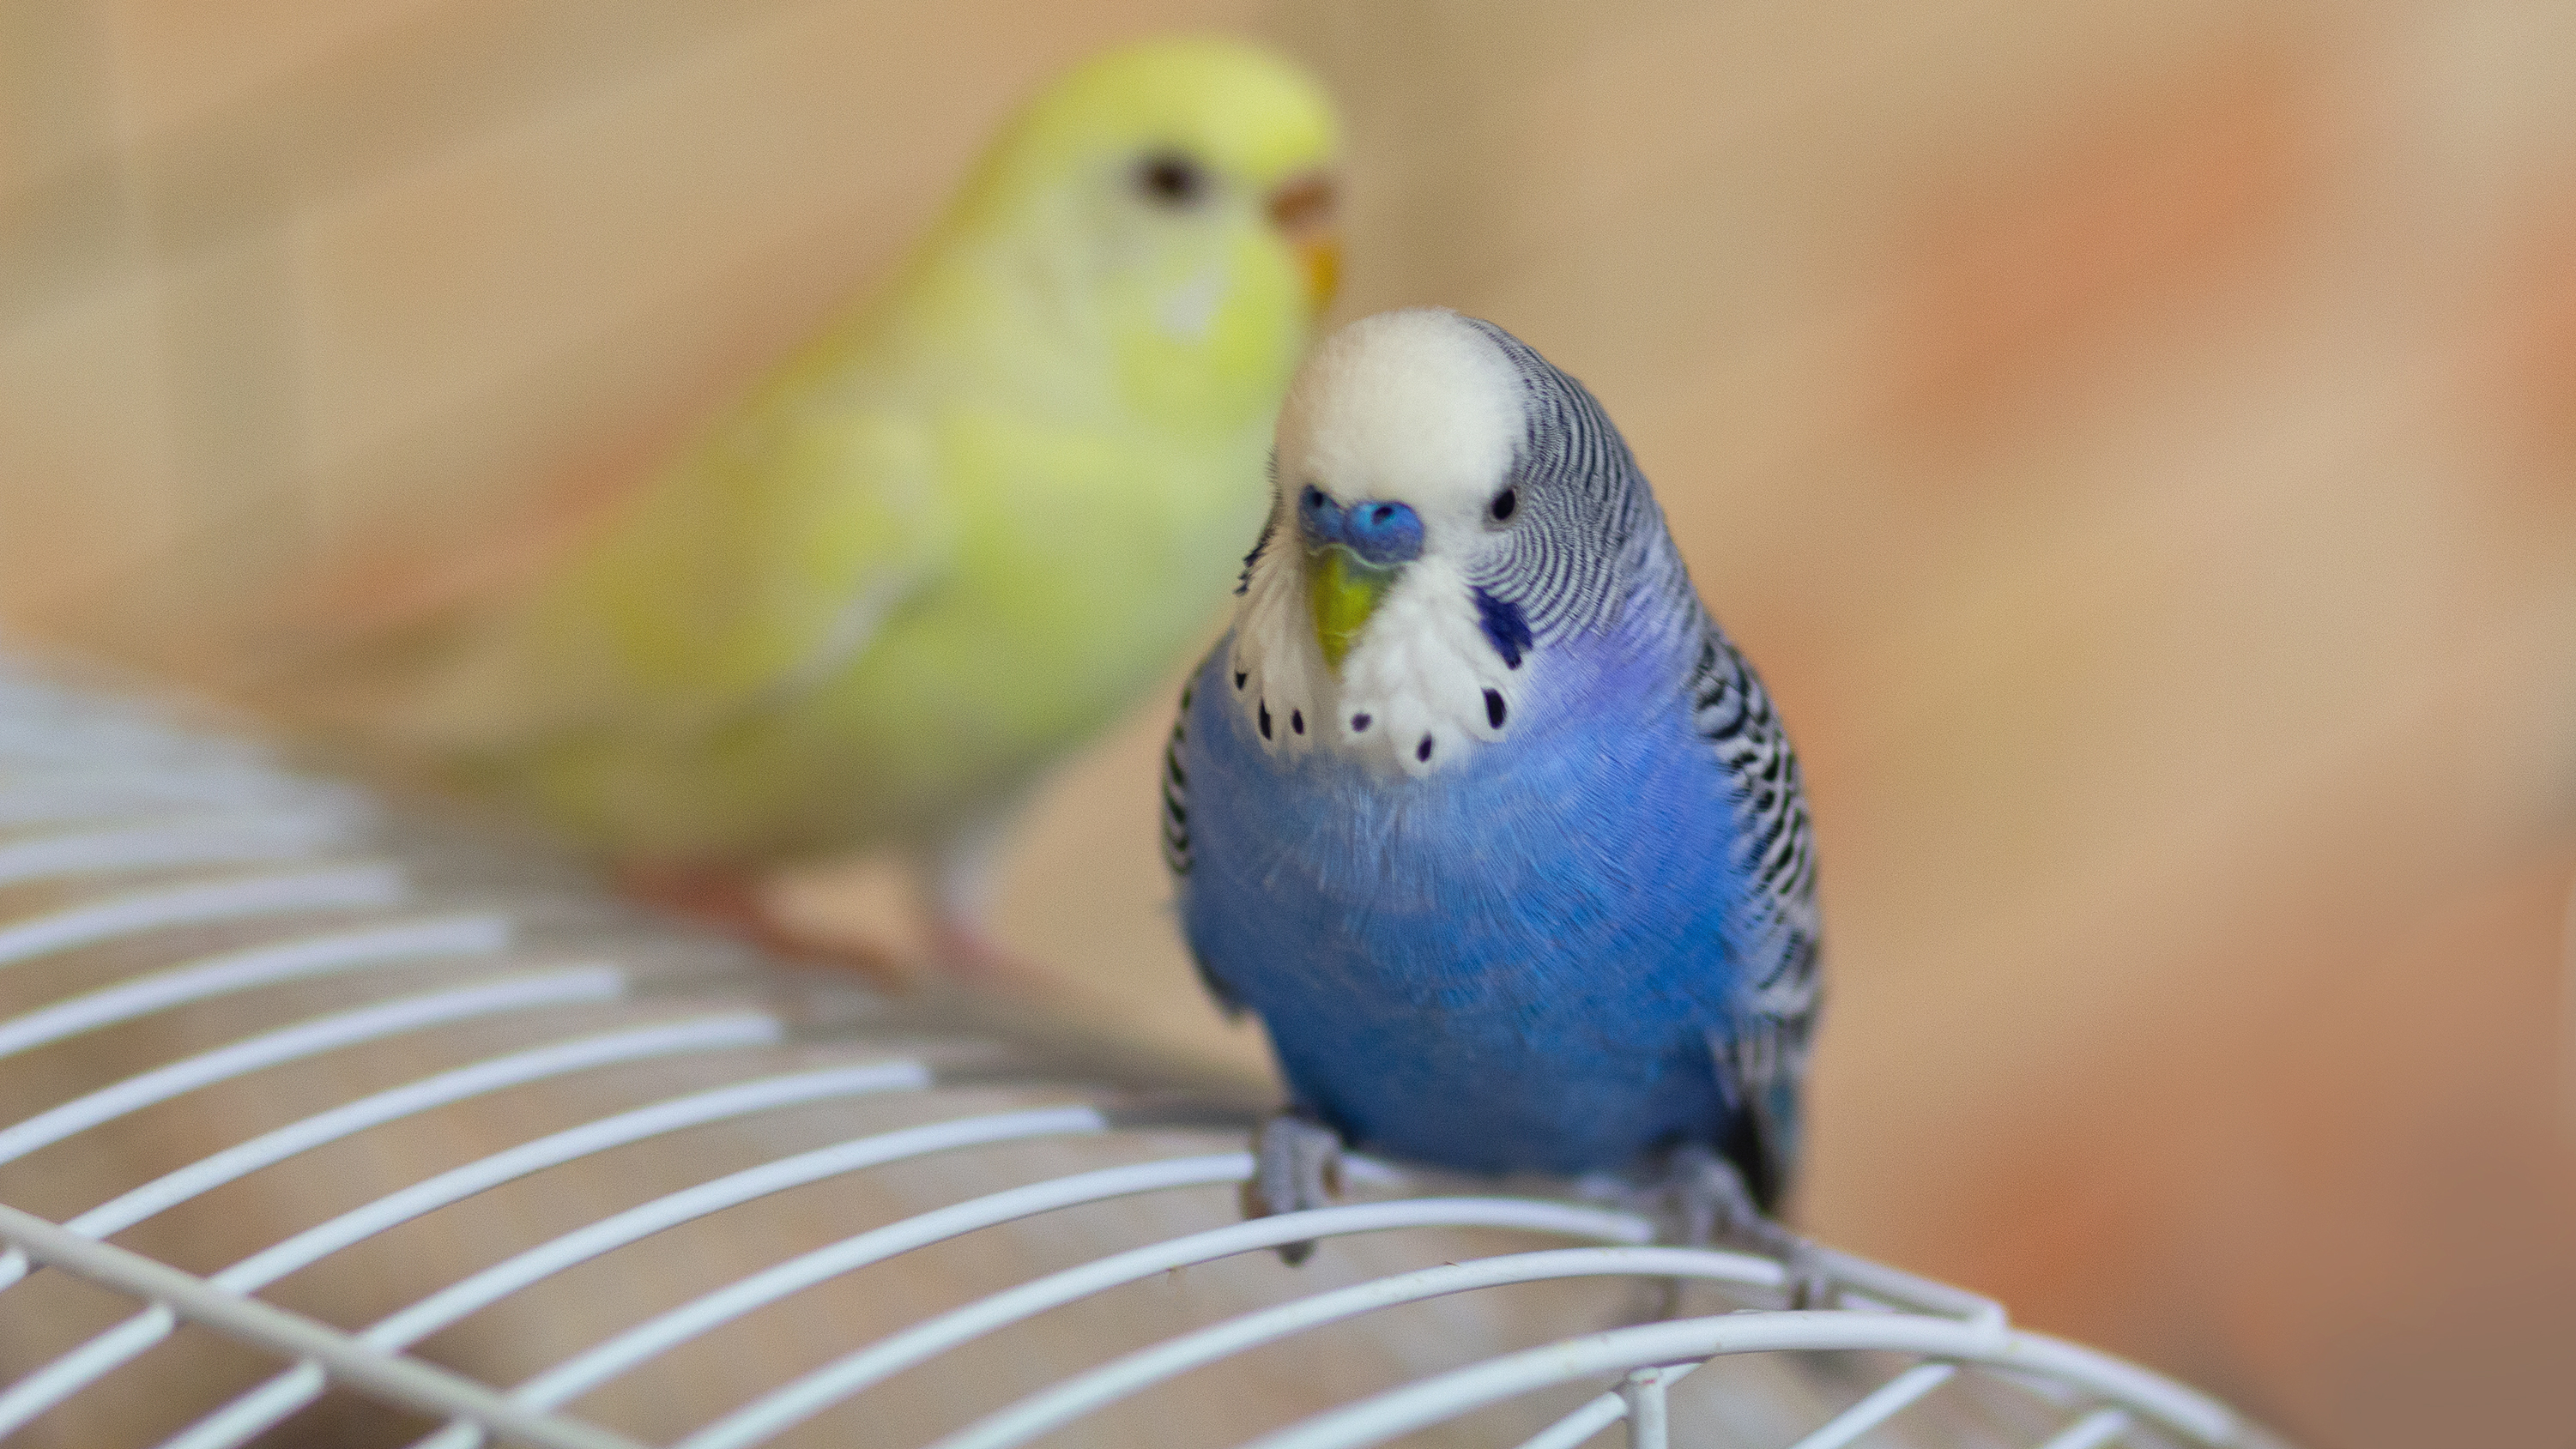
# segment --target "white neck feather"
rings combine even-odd
[[[1296,541],[1293,520],[1285,520],[1252,568],[1234,630],[1227,681],[1249,730],[1273,757],[1293,758],[1313,749],[1331,750],[1391,773],[1421,777],[1465,760],[1474,750],[1501,739],[1518,724],[1534,657],[1525,653],[1520,670],[1509,668],[1483,632],[1469,585],[1445,559],[1426,557],[1407,566],[1362,630],[1337,673],[1326,662],[1307,606],[1306,557]],[[1501,703],[1499,726],[1488,691]]]

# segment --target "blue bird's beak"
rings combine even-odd
[[[1320,647],[1329,665],[1337,671],[1406,563],[1419,556],[1424,539],[1420,517],[1406,504],[1387,501],[1366,501],[1345,507],[1311,484],[1300,495],[1299,521],[1306,551],[1309,604]]]

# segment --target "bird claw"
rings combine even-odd
[[[1836,1286],[1821,1248],[1758,1209],[1739,1169],[1720,1154],[1702,1144],[1684,1144],[1669,1155],[1662,1180],[1645,1189],[1651,1211],[1660,1210],[1668,1240],[1691,1247],[1733,1246],[1781,1263],[1788,1309],[1801,1310],[1831,1306]]]
[[[1254,1173],[1242,1188],[1242,1203],[1248,1219],[1326,1207],[1343,1192],[1342,1141],[1333,1130],[1294,1109],[1274,1113],[1256,1130],[1253,1141]],[[1316,1244],[1311,1240],[1282,1244],[1276,1249],[1284,1264],[1297,1267],[1311,1255]]]

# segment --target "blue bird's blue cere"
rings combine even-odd
[[[1315,549],[1341,543],[1369,564],[1382,567],[1412,561],[1420,555],[1424,536],[1422,522],[1413,508],[1401,502],[1369,500],[1344,507],[1311,484],[1302,489],[1299,502],[1300,526],[1309,546]]]
[[[1706,1147],[1733,1163],[1765,1210],[1784,1193],[1797,1157],[1799,1085],[1820,995],[1812,849],[1797,765],[1763,686],[1699,601],[1642,475],[1591,394],[1498,327],[1427,310],[1364,319],[1316,349],[1279,427],[1282,476],[1314,479],[1279,509],[1315,548],[1338,544],[1394,571],[1387,606],[1330,665],[1302,608],[1308,549],[1265,550],[1255,560],[1236,625],[1185,689],[1162,780],[1164,839],[1188,944],[1220,1000],[1262,1019],[1297,1107],[1364,1149],[1466,1171],[1640,1172],[1680,1146]],[[1377,496],[1344,507],[1334,500],[1335,462],[1419,486],[1344,485]],[[1261,728],[1296,709],[1309,730]]]
[[[1364,501],[1344,510],[1343,539],[1364,561],[1381,566],[1412,561],[1419,556],[1423,542],[1423,527],[1414,510],[1405,504],[1381,501]]]

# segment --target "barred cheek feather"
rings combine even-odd
[[[1253,734],[1273,757],[1293,758],[1310,749],[1328,748],[1391,772],[1420,778],[1464,759],[1478,746],[1500,739],[1514,727],[1529,667],[1510,669],[1484,632],[1469,584],[1446,559],[1427,557],[1414,562],[1376,610],[1337,674],[1325,662],[1305,605],[1304,562],[1295,549],[1272,549],[1255,562],[1238,619],[1228,679],[1236,705]]]

